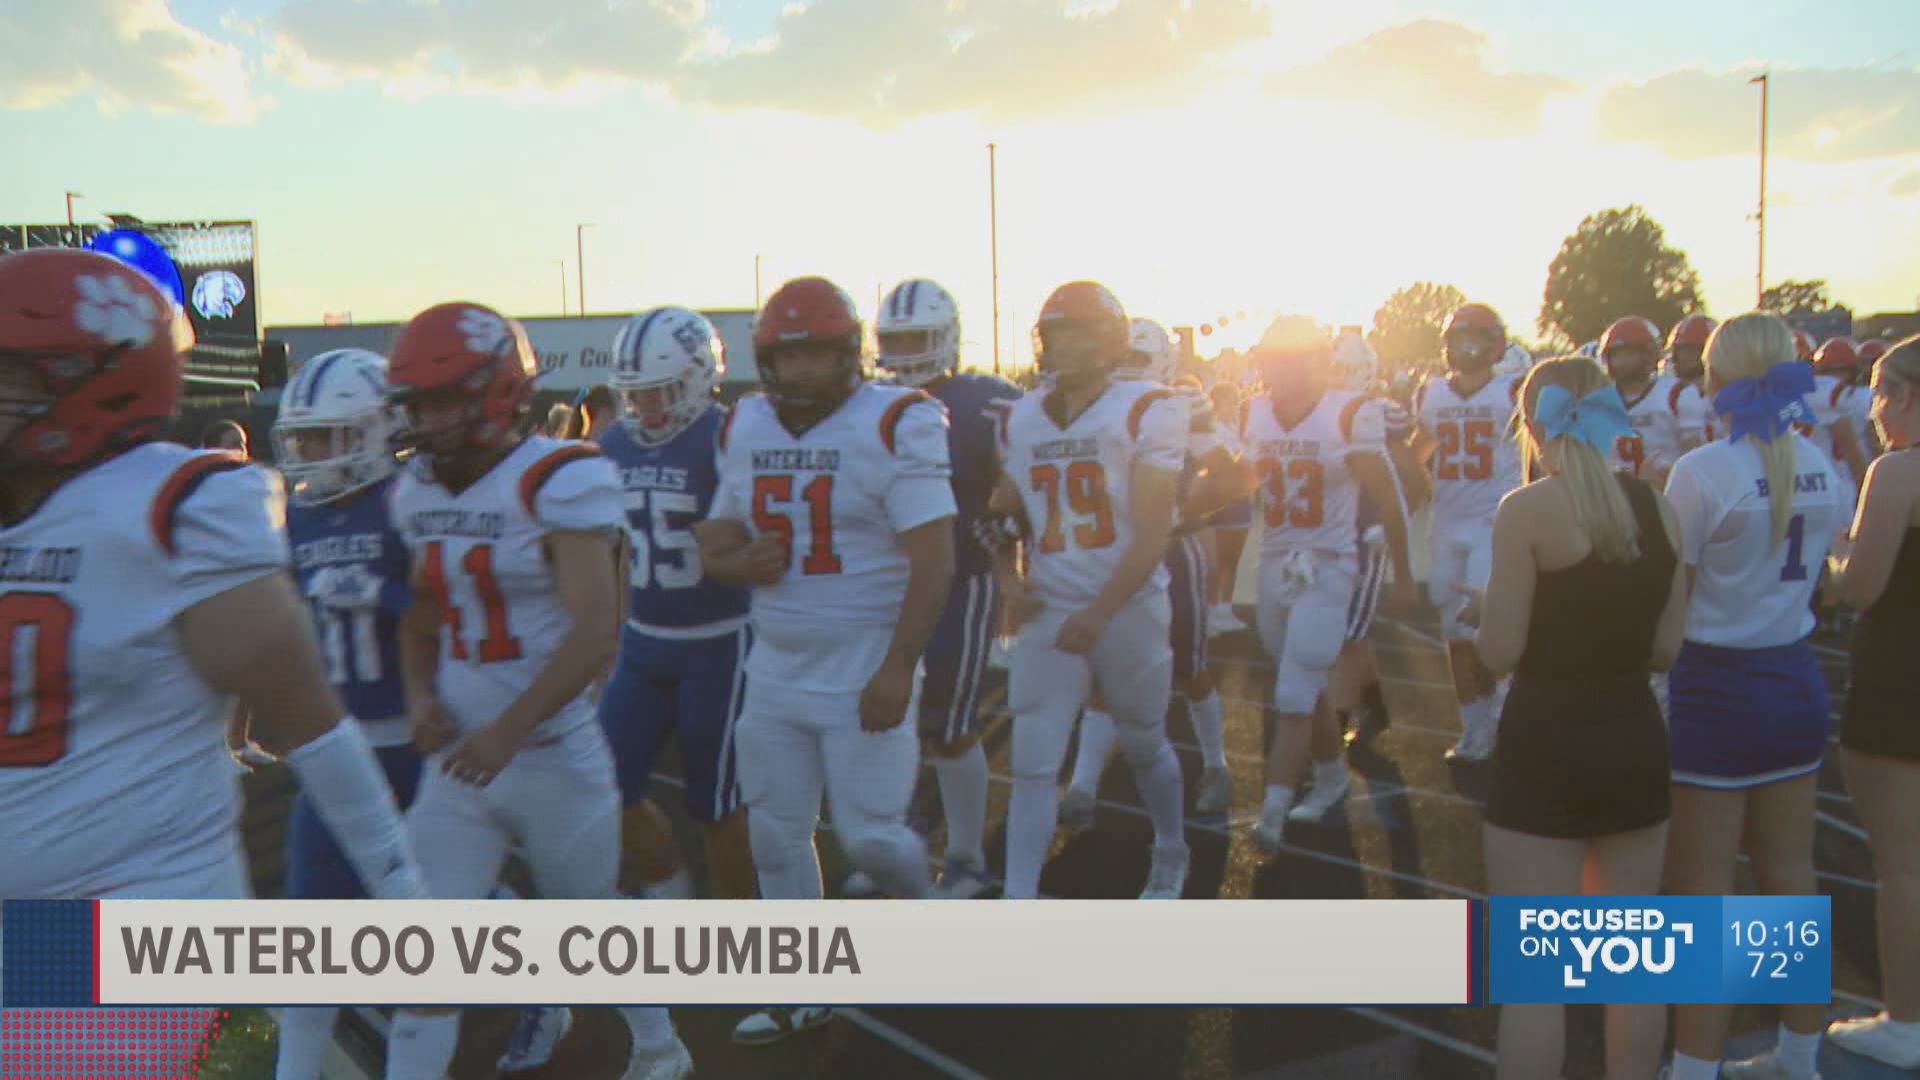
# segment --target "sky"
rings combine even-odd
[[[782,279],[816,272],[836,279],[870,313],[879,289],[909,275],[940,280],[960,301],[971,363],[988,363],[994,334],[988,142],[995,144],[1000,346],[1009,364],[1025,360],[1033,314],[1053,285],[1082,276],[1108,283],[1132,313],[1190,325],[1240,313],[1213,341],[1231,341],[1273,311],[1362,325],[1393,289],[1417,280],[1450,281],[1531,337],[1547,267],[1562,240],[1588,212],[1640,203],[1693,260],[1711,314],[1740,312],[1754,302],[1759,90],[1748,79],[1771,72],[1766,279],[1823,278],[1859,313],[1920,308],[1920,4],[1910,0],[1629,0],[1557,5],[1468,0],[518,0],[7,0],[1,4],[0,222],[57,222],[73,190],[79,215],[126,211],[151,220],[250,218],[260,223],[260,303],[266,324],[401,319],[439,300],[472,299],[516,315],[557,314],[577,296],[576,225],[581,223],[587,309],[624,312],[662,303],[745,309]]]

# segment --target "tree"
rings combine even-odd
[[[1549,268],[1538,326],[1543,333],[1556,331],[1577,344],[1595,340],[1615,318],[1637,314],[1651,320],[1664,331],[1688,314],[1702,311],[1698,278],[1684,253],[1666,243],[1663,229],[1641,207],[1636,205],[1590,214],[1564,242]]]
[[[1385,371],[1394,372],[1412,369],[1429,362],[1440,355],[1442,330],[1449,314],[1467,300],[1455,286],[1422,281],[1402,288],[1393,293],[1374,314],[1367,339],[1379,358]]]
[[[1760,309],[1783,315],[1812,314],[1827,311],[1835,306],[1826,279],[1786,280],[1767,288],[1760,296]]]

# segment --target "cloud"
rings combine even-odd
[[[1574,89],[1570,82],[1548,74],[1496,70],[1489,62],[1490,44],[1485,34],[1459,23],[1427,19],[1397,25],[1337,47],[1319,60],[1281,70],[1268,78],[1268,90],[1283,97],[1345,99],[1466,135],[1491,136],[1522,134],[1537,128],[1540,108],[1551,97]]]
[[[55,104],[76,96],[89,96],[105,111],[142,107],[164,112],[187,112],[218,121],[245,121],[255,116],[262,103],[251,92],[247,63],[239,49],[179,22],[164,0],[62,0],[58,3],[0,4],[0,40],[11,44],[0,72],[0,108],[35,108]]]
[[[928,114],[962,111],[1014,118],[1118,95],[1130,95],[1200,75],[1221,53],[1267,36],[1272,26],[1263,0],[953,0],[816,0],[808,6],[790,5],[777,17],[771,38],[712,61],[688,65],[675,87],[682,99],[724,107],[768,107],[888,123]]]
[[[1920,152],[1920,70],[1781,69],[1770,75],[1769,152],[1803,160],[1831,162],[1864,160]],[[1643,82],[1613,86],[1600,96],[1597,112],[1600,134],[1615,140],[1648,142],[1675,158],[1699,158],[1754,151],[1757,141],[1759,90],[1749,84],[1754,70],[1718,72],[1684,68]]]
[[[662,82],[670,77],[705,10],[698,0],[295,0],[268,17],[263,27],[272,44],[271,64],[276,71],[307,84],[336,82],[345,77],[378,78],[406,97],[455,86],[487,92],[521,94],[613,81]]]
[[[1889,194],[1895,197],[1905,197],[1915,195],[1920,195],[1920,170],[1912,170],[1895,179],[1889,186]]]

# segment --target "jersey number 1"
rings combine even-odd
[[[0,730],[0,767],[39,766],[55,762],[65,753],[68,719],[72,693],[69,661],[74,614],[67,602],[57,595],[34,592],[16,592],[0,595],[0,644],[6,651],[0,662],[0,701],[5,703],[6,719]],[[23,656],[19,634],[28,631],[25,668],[16,667],[15,661]]]
[[[492,544],[476,544],[460,559],[460,566],[472,580],[483,605],[486,635],[478,641],[475,651],[479,662],[486,663],[515,660],[522,656],[521,643],[509,631],[505,602],[493,572]],[[427,542],[422,572],[428,589],[440,608],[441,618],[448,631],[451,658],[465,661],[470,653],[462,634],[463,620],[461,610],[453,598],[446,579],[442,541]]]

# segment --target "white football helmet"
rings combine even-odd
[[[632,315],[616,334],[613,345],[613,370],[609,381],[621,422],[635,439],[645,445],[657,445],[671,439],[697,420],[712,403],[714,389],[724,370],[724,346],[710,322],[698,312],[668,305]]]
[[[306,361],[283,389],[272,433],[276,464],[288,482],[292,499],[305,505],[330,502],[374,484],[392,473],[396,465],[395,440],[402,426],[397,413],[386,401],[388,361],[376,353],[357,348],[324,352]]]
[[[1494,364],[1493,371],[1496,375],[1513,375],[1524,374],[1530,370],[1532,365],[1532,356],[1527,350],[1516,343],[1509,342],[1502,358]]]
[[[1166,329],[1154,320],[1136,317],[1129,323],[1129,354],[1127,362],[1114,370],[1114,377],[1121,379],[1143,379],[1166,385],[1170,384],[1175,374],[1176,361],[1174,344]]]
[[[952,373],[958,366],[960,329],[957,305],[949,292],[931,279],[915,278],[901,282],[883,299],[875,326],[878,349],[877,365],[901,385],[920,386]]]
[[[1373,386],[1377,377],[1378,359],[1374,351],[1358,331],[1343,331],[1335,341],[1332,356],[1335,374],[1341,384],[1347,389],[1355,391],[1369,391]]]

